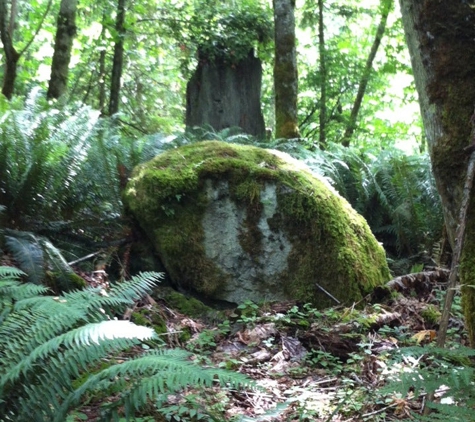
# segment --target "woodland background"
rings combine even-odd
[[[274,93],[281,87],[274,71],[274,60],[279,54],[274,38],[273,4],[256,0],[232,1],[139,1],[97,2],[0,0],[0,33],[3,46],[3,96],[0,100],[0,212],[2,264],[0,275],[0,335],[10,340],[0,347],[0,421],[23,421],[33,413],[41,420],[106,420],[119,417],[137,420],[250,420],[261,420],[254,410],[275,412],[277,420],[392,420],[421,414],[424,408],[434,409],[441,420],[471,420],[473,408],[473,351],[464,347],[469,342],[461,324],[452,326],[449,349],[430,348],[440,315],[441,293],[435,290],[410,292],[387,307],[371,304],[363,310],[333,309],[322,312],[295,304],[283,310],[258,309],[257,304],[245,303],[236,315],[209,318],[207,328],[165,312],[170,303],[137,303],[161,278],[149,272],[117,286],[107,297],[76,289],[86,284],[97,293],[111,286],[93,271],[107,269],[113,281],[127,279],[141,267],[131,259],[133,236],[122,208],[121,192],[133,167],[166,149],[209,138],[281,149],[300,159],[325,178],[366,218],[374,234],[384,244],[394,276],[449,263],[450,247],[444,231],[442,209],[433,176],[398,5],[391,0],[298,2],[274,0],[295,13],[298,80],[298,100],[293,109],[298,136],[281,136]],[[232,126],[218,131],[208,125],[185,127],[186,86],[204,53],[208,60],[230,56],[231,68],[252,49],[263,64],[261,103],[268,136],[260,140]],[[291,348],[286,338],[293,337],[312,350],[301,370],[285,368],[284,383],[291,383],[298,398],[307,386],[313,394],[323,394],[315,380],[329,383],[334,390],[324,401],[329,407],[315,410],[305,399],[292,399],[286,411],[273,405],[285,401],[278,395],[241,400],[237,389],[254,384],[248,378],[269,379],[270,356],[253,365],[241,357],[211,357],[210,350],[269,322],[282,312],[286,315],[276,331],[262,330],[257,344],[288,363],[299,354],[297,345],[286,359],[282,358]],[[113,330],[109,320],[127,305],[143,313],[131,319],[150,329]],[[426,395],[449,386],[451,402],[425,404]],[[170,335],[159,341],[168,317],[168,325],[189,336]],[[332,330],[355,322],[353,339],[347,345],[346,332]],[[228,397],[221,408],[212,396],[216,388]],[[454,320],[462,321],[459,295]],[[311,333],[301,338],[299,325]],[[235,411],[239,399],[248,407]],[[398,354],[399,346],[415,346]],[[379,368],[397,368],[391,375]],[[339,349],[341,337],[349,349]],[[396,383],[378,392],[391,379]],[[44,296],[52,290],[61,297]],[[152,348],[144,357],[139,352]]]

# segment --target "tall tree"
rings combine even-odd
[[[72,47],[74,38],[76,34],[76,22],[75,24],[77,5],[77,0],[61,0],[60,8],[57,20],[57,29],[55,39],[54,53],[52,61],[51,74],[47,93],[47,97],[56,99],[60,97],[66,92],[67,86]]]
[[[12,38],[12,33],[14,26],[9,24],[14,21],[13,13],[14,13],[13,7],[11,11],[12,15],[9,16],[7,4],[7,0],[0,0],[0,33],[5,55],[5,60],[4,75],[2,92],[8,100],[12,98],[14,90],[14,85],[17,72],[17,64],[21,54],[14,49]]]
[[[123,66],[124,47],[125,29],[124,22],[125,24],[125,16],[126,0],[118,0],[117,8],[116,27],[115,25],[116,35],[116,39],[114,49],[113,64],[111,78],[109,109],[109,115],[116,114],[119,110],[119,104]]]
[[[323,0],[318,0],[318,28],[319,50],[319,68],[321,81],[320,92],[319,135],[319,144],[320,148],[324,147],[326,143],[326,131],[327,107],[327,91],[326,93],[327,75],[326,53],[325,42],[324,9]]]
[[[0,38],[2,42],[5,55],[5,63],[4,68],[2,92],[8,100],[13,97],[15,83],[17,76],[17,70],[18,62],[22,56],[30,47],[43,26],[48,15],[52,4],[52,0],[48,1],[36,28],[33,32],[30,38],[25,44],[21,51],[17,51],[13,44],[13,34],[15,29],[18,10],[18,5],[16,1],[11,2],[10,13],[8,10],[8,0],[0,0]]]
[[[412,63],[433,170],[443,207],[445,221],[450,243],[454,246],[459,213],[462,201],[464,184],[470,152],[475,148],[469,146],[472,141],[471,124],[474,120],[475,88],[474,80],[475,74],[475,25],[475,11],[469,3],[428,1],[400,0],[403,22]],[[465,316],[471,344],[475,347],[475,256],[475,200],[472,194],[466,222],[465,239],[461,258],[460,275]]]
[[[298,128],[297,111],[298,81],[298,77],[296,53],[295,14],[294,15],[295,4],[295,0],[273,0],[274,10],[275,44],[274,78],[275,102],[276,138],[296,138],[300,137]]]
[[[389,14],[393,4],[393,0],[381,0],[381,17],[372,46],[363,71],[354,103],[351,111],[350,118],[343,137],[342,144],[347,147],[350,145],[350,141],[357,125],[357,119],[370,77],[373,70],[373,63],[385,32],[386,27]]]

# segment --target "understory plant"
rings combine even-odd
[[[456,348],[448,349],[427,345],[410,347],[399,349],[391,365],[392,370],[388,378],[389,384],[382,389],[380,393],[391,394],[398,394],[403,397],[407,396],[409,392],[417,397],[431,393],[436,393],[439,398],[436,402],[426,400],[425,405],[431,410],[430,414],[424,415],[412,414],[412,420],[432,422],[437,421],[444,421],[464,422],[474,420],[475,408],[475,395],[474,391],[475,379],[475,371],[474,366],[475,350],[460,345]],[[402,361],[412,362],[411,369],[406,368],[404,371],[398,372],[398,368],[403,368]]]
[[[36,88],[25,101],[15,100],[11,102],[0,100],[0,208],[0,226],[47,235],[67,236],[71,239],[82,237],[97,241],[111,233],[122,213],[121,183],[125,183],[128,171],[142,160],[140,143],[119,136],[119,130],[113,119],[101,118],[98,112],[82,104],[65,105],[48,103],[43,92]]]
[[[25,100],[15,98],[10,102],[0,99],[0,251],[10,253],[33,282],[45,282],[45,275],[52,275],[55,280],[60,276],[62,285],[67,285],[72,272],[65,261],[73,261],[92,252],[118,247],[124,243],[129,234],[122,210],[121,191],[127,180],[128,172],[137,164],[147,158],[147,149],[141,146],[146,140],[138,141],[120,136],[118,127],[113,119],[100,117],[98,112],[81,104],[48,103],[42,90],[34,89]]]
[[[159,273],[143,273],[115,286],[108,292],[92,288],[70,292],[56,297],[48,295],[48,289],[42,286],[18,281],[23,274],[20,270],[9,267],[0,267],[0,374],[0,419],[5,422],[34,420],[39,422],[48,421],[64,422],[71,413],[80,408],[83,400],[99,397],[103,398],[106,404],[102,406],[101,420],[118,420],[120,415],[129,420],[140,410],[171,393],[186,387],[212,387],[216,382],[235,387],[249,383],[245,376],[219,369],[203,368],[195,364],[189,359],[190,353],[179,349],[169,350],[160,347],[153,329],[114,319],[114,314],[122,312],[154,287],[161,277]],[[118,354],[144,342],[148,342],[149,351],[130,359],[122,358],[123,362],[119,363]]]

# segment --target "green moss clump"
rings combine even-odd
[[[173,308],[186,315],[192,317],[202,317],[216,312],[207,306],[197,299],[190,297],[184,295],[178,292],[174,291],[169,291],[164,298],[169,305]]]
[[[151,310],[143,308],[138,311],[132,313],[131,317],[131,321],[135,324],[153,328],[158,335],[167,333],[167,328],[166,323],[156,310]]]
[[[428,306],[424,308],[421,312],[421,315],[426,323],[431,324],[437,324],[439,321],[441,316],[441,312],[440,311],[436,306],[432,305],[428,305]]]
[[[73,287],[74,286],[76,288],[81,289],[87,286],[87,284],[85,280],[81,277],[78,275],[74,273],[69,273],[68,276],[69,281]]]
[[[313,303],[322,308],[336,303],[318,287],[323,288],[343,302],[358,301],[376,286],[390,279],[383,248],[375,239],[363,218],[354,211],[348,203],[319,179],[313,176],[304,165],[280,153],[253,147],[209,141],[189,145],[165,152],[149,162],[136,168],[124,193],[124,202],[129,212],[140,224],[151,240],[172,280],[182,287],[211,297],[220,293],[233,276],[206,255],[203,220],[218,186],[224,186],[230,197],[245,216],[238,238],[246,260],[256,263],[256,283],[265,291],[273,290],[266,283],[284,286],[285,294],[290,298]],[[260,224],[263,220],[271,232],[282,233],[292,246],[286,262],[287,270],[279,273],[270,281],[262,281],[260,270],[263,239]],[[277,203],[268,205],[263,198],[263,191],[270,186],[275,187]],[[195,312],[195,306],[180,298],[179,303],[171,304],[189,315]]]
[[[55,292],[76,290],[77,289],[82,289],[87,286],[87,282],[80,276],[73,272],[61,273],[62,272],[46,271],[45,285],[51,288]]]

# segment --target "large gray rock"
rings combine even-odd
[[[249,299],[257,301],[296,299],[319,306],[335,304],[330,294],[342,302],[359,301],[369,290],[390,279],[383,250],[371,233],[365,221],[330,187],[314,175],[300,162],[281,152],[217,142],[203,142],[169,151],[136,168],[124,194],[126,207],[149,237],[172,280],[177,285],[213,298],[236,303]]]
[[[239,239],[245,234],[245,227],[247,216],[246,209],[240,206],[232,199],[228,181],[211,182],[208,178],[205,183],[205,190],[209,203],[202,220],[204,236],[204,245],[206,257],[211,259],[219,269],[230,276],[228,282],[223,284],[216,297],[238,303],[257,296],[271,300],[285,300],[286,296],[279,285],[280,274],[287,270],[287,260],[292,248],[292,244],[281,229],[271,230],[267,220],[273,217],[277,211],[277,197],[275,184],[265,184],[261,190],[262,212],[255,224],[262,238],[261,247],[259,254],[246,253]]]

